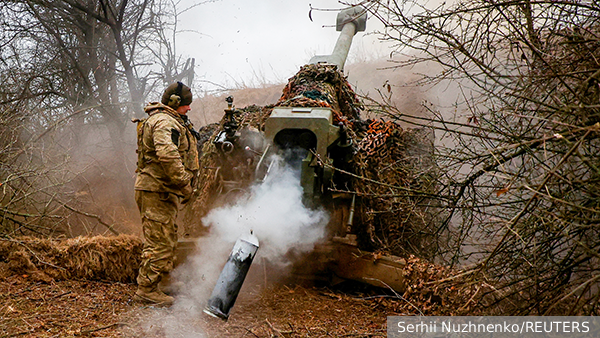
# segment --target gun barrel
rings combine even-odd
[[[335,64],[342,71],[351,46],[354,35],[358,32],[364,31],[366,28],[366,21],[367,17],[366,10],[361,7],[357,6],[345,9],[338,13],[336,26],[336,30],[341,32],[331,55],[319,55],[313,56],[309,62],[310,64],[323,63]]]
[[[333,51],[329,59],[329,63],[336,64],[339,69],[343,69],[350,48],[352,43],[353,37],[356,32],[356,26],[351,22],[346,24],[345,24],[339,36]]]

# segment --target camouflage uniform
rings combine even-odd
[[[176,220],[180,198],[184,201],[190,197],[192,192],[191,183],[199,167],[197,145],[191,126],[185,115],[181,115],[170,107],[155,101],[145,108],[148,118],[138,122],[138,163],[135,187],[135,197],[142,219],[143,231],[145,239],[141,264],[137,280],[139,287],[155,288],[163,276],[169,273],[173,268],[174,250],[177,243],[177,229]]]

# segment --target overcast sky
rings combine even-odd
[[[310,3],[314,8],[339,9],[344,7],[334,0],[220,0],[215,2],[201,5],[181,15],[179,29],[187,31],[178,36],[178,51],[183,54],[195,58],[197,79],[211,81],[229,88],[242,85],[253,86],[265,83],[284,83],[290,77],[315,54],[330,54],[339,34],[334,27],[322,27],[334,25],[337,12],[313,10],[311,15],[313,20],[309,19]],[[349,59],[380,53],[376,39],[368,34],[358,33],[355,37]],[[372,32],[376,23],[370,19],[367,24],[367,32]],[[211,86],[207,83],[202,83],[204,89]],[[193,0],[184,0],[184,3],[194,3]]]

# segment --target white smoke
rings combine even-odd
[[[260,256],[276,262],[285,262],[284,255],[291,249],[302,251],[309,251],[317,241],[323,238],[328,220],[328,215],[322,210],[312,210],[305,207],[302,202],[303,191],[300,182],[299,173],[284,165],[282,160],[276,159],[267,178],[262,184],[252,187],[249,197],[234,206],[213,210],[203,219],[203,223],[211,226],[215,236],[232,243],[241,235],[253,231],[260,241]]]
[[[256,267],[257,263],[267,259],[271,265],[285,265],[290,263],[285,256],[288,251],[307,252],[314,248],[314,244],[323,239],[329,216],[324,210],[313,210],[304,206],[302,200],[303,190],[300,184],[299,173],[284,165],[281,159],[276,158],[268,176],[263,183],[251,187],[249,193],[234,204],[213,210],[203,219],[203,223],[211,228],[209,235],[198,239],[196,254],[172,273],[173,279],[182,282],[183,288],[181,293],[175,297],[175,303],[168,311],[154,315],[143,329],[150,335],[159,332],[168,338],[180,337],[189,338],[204,337],[202,315],[202,311],[215,285],[217,279],[237,238],[253,232],[259,240],[260,246],[249,273]]]

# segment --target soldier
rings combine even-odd
[[[138,122],[137,131],[138,152],[137,175],[135,185],[135,198],[141,215],[145,242],[142,253],[142,260],[137,279],[138,287],[134,299],[148,304],[170,305],[174,302],[172,297],[164,293],[163,285],[173,267],[174,251],[177,241],[177,226],[175,222],[180,204],[185,204],[192,195],[192,182],[199,168],[197,144],[193,128],[186,115],[190,108],[192,97],[191,89],[180,81],[167,87],[162,96],[161,102],[151,102],[145,108],[145,112],[150,116]]]

